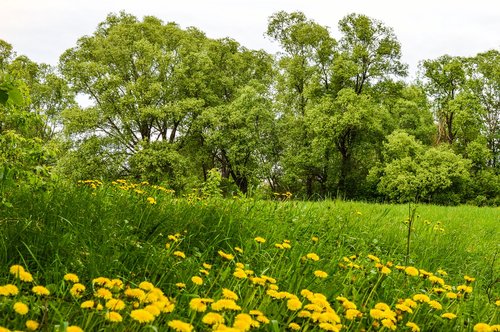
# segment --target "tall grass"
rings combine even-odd
[[[243,313],[255,308],[263,311],[271,322],[259,324],[262,330],[285,330],[291,322],[299,324],[303,330],[321,329],[318,321],[297,317],[299,312],[287,308],[287,301],[297,296],[304,306],[310,300],[299,293],[306,288],[317,294],[324,294],[335,312],[339,315],[344,329],[353,330],[390,328],[370,315],[370,310],[379,302],[387,303],[395,313],[397,301],[422,293],[431,295],[443,305],[443,310],[430,310],[422,304],[410,315],[399,312],[395,324],[404,327],[410,319],[424,330],[466,330],[481,322],[494,323],[498,318],[499,282],[499,230],[500,210],[495,208],[418,206],[410,234],[410,254],[406,257],[408,226],[408,206],[335,201],[318,202],[203,199],[194,196],[179,198],[147,186],[129,186],[105,185],[92,189],[85,186],[61,186],[57,189],[45,192],[15,191],[9,196],[14,207],[0,211],[0,286],[8,283],[17,284],[21,292],[15,296],[0,296],[0,326],[21,329],[27,316],[41,323],[40,329],[51,330],[58,324],[64,331],[66,321],[86,329],[136,330],[143,326],[124,314],[123,324],[106,322],[103,311],[90,311],[79,308],[83,300],[92,299],[97,286],[90,281],[98,277],[119,278],[129,287],[136,287],[145,279],[158,287],[176,305],[173,312],[155,319],[151,325],[165,331],[167,322],[177,319],[190,323],[198,330],[207,330],[198,313],[189,306],[194,297],[221,298],[221,288],[229,288],[237,292]],[[437,270],[445,270],[449,276],[442,277],[460,299],[454,300],[432,292],[435,287],[421,271],[419,277],[411,277],[397,266],[406,263],[438,276]],[[30,293],[29,287],[7,271],[16,263],[32,273],[36,284],[45,285],[52,292],[47,303]],[[233,277],[238,261],[257,276],[265,275],[276,279],[281,295],[269,294],[269,281],[262,287],[249,281],[252,275],[243,280]],[[78,275],[87,288],[81,299],[71,296],[63,275],[70,272]],[[356,304],[361,316],[352,320],[345,319],[346,305],[336,299],[339,295]],[[12,308],[16,301],[30,302],[32,309],[26,316],[17,315]],[[472,294],[457,290],[458,285],[469,286],[464,280],[465,275],[475,277]],[[224,311],[227,325],[236,324],[236,314]],[[451,322],[439,316],[446,311],[458,314]],[[199,287],[190,281],[192,276],[201,276],[205,283]],[[219,249],[236,257],[227,261],[218,254]],[[320,256],[318,263],[304,257],[308,252]],[[285,240],[290,241],[291,249],[276,248]],[[211,271],[200,272],[203,263],[214,265]],[[314,277],[313,271],[327,272],[327,278]],[[187,258],[175,257],[174,251],[182,251]],[[378,266],[367,255],[372,255],[381,260]],[[382,274],[382,265],[391,270],[390,274]],[[258,236],[267,241],[260,244],[253,239]],[[179,289],[178,282],[187,284],[185,289]],[[152,204],[146,197],[153,197],[156,204]],[[178,241],[168,240],[175,233]],[[119,291],[114,297],[126,298]],[[131,301],[126,310],[133,310]],[[332,330],[341,326],[332,323]],[[234,248],[241,247],[243,254]]]

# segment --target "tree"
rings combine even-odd
[[[367,86],[381,80],[389,79],[390,75],[399,76],[406,76],[407,70],[407,65],[401,62],[401,46],[396,37],[392,28],[388,27],[382,22],[364,15],[358,14],[350,14],[339,21],[339,29],[342,34],[340,41],[340,55],[334,65],[337,73],[337,82],[343,87],[352,87],[357,94],[361,94]]]

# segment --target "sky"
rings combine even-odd
[[[389,0],[222,0],[72,0],[0,0],[0,38],[12,44],[18,55],[24,54],[34,61],[56,65],[61,54],[67,49],[75,46],[79,37],[92,34],[109,13],[123,10],[140,18],[146,15],[153,15],[166,22],[176,22],[183,28],[191,26],[199,28],[212,38],[231,37],[247,48],[265,50],[273,54],[279,50],[277,45],[264,36],[269,16],[278,11],[301,11],[310,19],[329,27],[333,37],[339,40],[338,21],[346,15],[352,13],[360,13],[379,20],[392,27],[402,46],[403,61],[409,65],[411,76],[415,75],[419,61],[426,59],[434,59],[442,55],[469,56],[492,49],[500,49],[500,0],[423,0],[419,1]]]

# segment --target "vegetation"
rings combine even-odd
[[[125,12],[109,15],[90,36],[81,37],[75,46],[62,54],[57,69],[16,55],[9,43],[0,40],[0,331],[27,329],[49,331],[228,330],[377,331],[401,329],[408,331],[499,331],[498,205],[500,201],[500,51],[490,50],[469,58],[447,56],[421,61],[419,77],[414,83],[404,79],[408,68],[401,60],[401,47],[394,31],[379,20],[351,13],[339,22],[339,37],[299,12],[277,12],[270,17],[266,35],[283,49],[275,55],[246,48],[230,38],[213,40],[196,28],[183,28],[148,15],[141,20]],[[78,95],[89,97],[90,105],[82,106],[75,101]]]
[[[177,198],[166,188],[122,180],[107,184],[92,180],[81,182],[79,186],[60,187],[46,193],[18,192],[10,198],[14,207],[1,214],[0,270],[0,326],[23,330],[28,320],[37,322],[41,330],[52,330],[57,325],[74,332],[78,326],[87,331],[103,330],[130,331],[153,329],[163,330],[180,320],[177,331],[223,330],[225,326],[246,330],[280,331],[299,329],[304,331],[373,330],[408,330],[481,331],[479,323],[488,324],[495,331],[500,303],[498,278],[498,208],[418,206],[411,225],[409,253],[407,257],[408,206],[332,201],[319,202],[269,201],[237,198],[227,199],[192,194],[184,198]],[[29,306],[25,314],[16,302]]]

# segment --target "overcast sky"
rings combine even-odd
[[[16,52],[27,56],[34,61],[56,65],[59,57],[66,49],[74,47],[79,37],[92,34],[99,22],[103,21],[108,13],[124,10],[141,18],[145,15],[153,15],[167,22],[175,21],[182,27],[194,26],[199,28],[212,38],[231,37],[248,48],[261,49],[274,53],[278,48],[263,36],[270,15],[279,10],[304,12],[307,17],[323,25],[330,27],[333,37],[338,38],[337,22],[351,12],[361,13],[380,20],[393,29],[402,45],[403,61],[409,64],[413,74],[420,60],[436,58],[444,54],[470,56],[493,48],[500,49],[500,0],[423,0],[419,1],[389,0],[194,0],[84,0],[0,0],[0,38],[12,44]]]

